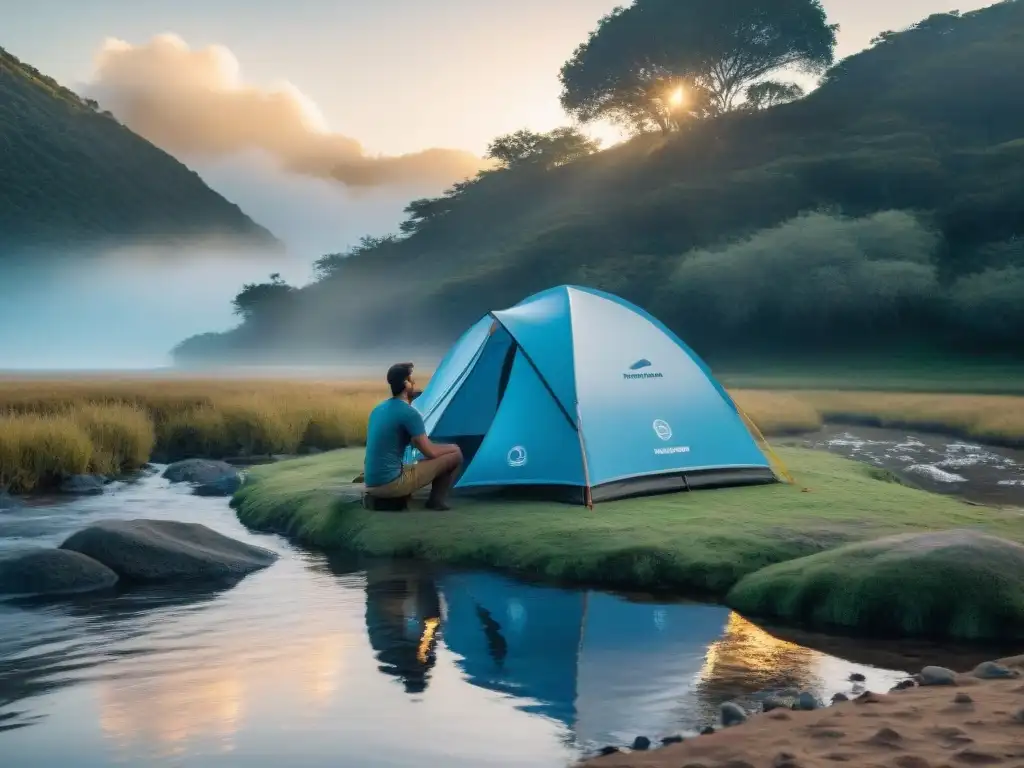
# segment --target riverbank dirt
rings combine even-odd
[[[578,768],[829,768],[839,765],[908,768],[951,768],[955,766],[1024,765],[1024,678],[985,680],[969,673],[956,675],[954,685],[920,686],[885,694],[866,692],[855,699],[812,711],[774,710],[752,716],[743,724],[651,751],[623,752],[584,761]],[[998,662],[1019,675],[1024,672],[1024,655]]]

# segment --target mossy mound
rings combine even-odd
[[[741,578],[764,567],[855,541],[903,532],[980,526],[1005,537],[1024,539],[1024,523],[1017,516],[964,504],[876,478],[871,467],[823,453],[800,449],[778,450],[801,484],[700,491],[598,504],[594,510],[552,503],[455,498],[453,511],[441,514],[415,509],[404,514],[364,511],[349,482],[362,470],[362,451],[353,448],[254,468],[233,501],[240,520],[252,529],[282,533],[300,543],[323,549],[345,548],[376,556],[414,557],[454,565],[494,567],[545,578],[583,582],[610,588],[723,594]]]
[[[974,530],[951,530],[939,532],[897,535],[849,545],[771,566],[743,578],[727,595],[726,602],[736,610],[754,617],[779,619],[820,629],[842,628],[866,633],[982,640],[992,640],[1024,637],[1024,545]]]

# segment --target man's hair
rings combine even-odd
[[[392,396],[397,396],[405,390],[406,383],[411,376],[414,366],[411,362],[393,364],[388,370],[386,378],[391,390]]]

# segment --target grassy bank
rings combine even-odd
[[[347,450],[256,468],[233,502],[243,523],[255,529],[282,533],[310,547],[352,548],[370,555],[412,557],[453,564],[496,567],[553,578],[592,582],[611,587],[724,593],[740,578],[769,565],[798,558],[851,542],[897,533],[972,526],[1006,537],[1024,541],[1024,524],[1018,515],[968,505],[889,482],[872,468],[827,454],[784,448],[779,452],[797,476],[800,487],[785,485],[698,492],[600,504],[594,511],[564,505],[463,499],[451,513],[412,512],[403,514],[369,513],[338,490],[361,470],[362,451]]]
[[[109,474],[136,466],[150,458],[165,461],[198,456],[216,458],[295,453],[364,445],[367,413],[387,392],[377,382],[218,378],[140,378],[12,379],[0,382],[0,487],[21,493],[49,485],[62,475],[90,472]],[[1011,445],[1024,445],[1024,397],[950,394],[910,394],[893,392],[733,389],[737,401],[768,436],[815,430],[826,420],[862,422],[946,431],[974,439]]]

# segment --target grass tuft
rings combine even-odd
[[[995,640],[1024,637],[1024,545],[969,530],[958,530],[938,533],[898,535],[867,542],[852,544],[768,567],[745,577],[727,594],[726,603],[747,615],[807,625],[822,630],[844,629],[876,635],[923,636],[969,640]]]

